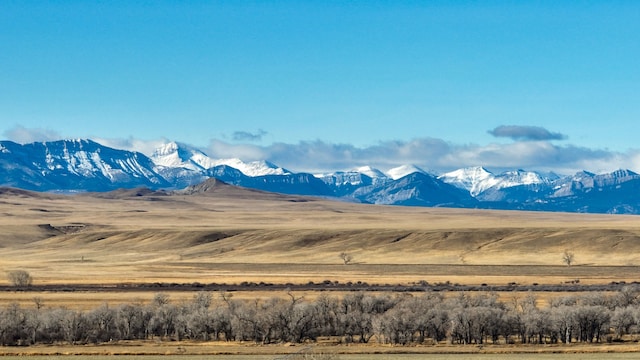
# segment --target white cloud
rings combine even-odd
[[[266,146],[260,146],[245,144],[231,144],[218,140],[212,140],[208,154],[213,157],[238,157],[244,160],[266,159],[293,171],[320,172],[351,169],[363,165],[370,165],[384,170],[404,164],[412,164],[438,173],[464,167],[481,165],[496,171],[518,168],[529,170],[552,171],[562,174],[570,174],[583,170],[593,171],[599,173],[612,171],[621,168],[640,169],[640,150],[622,153],[578,147],[570,145],[561,146],[545,141],[531,141],[502,144],[495,143],[484,145],[470,144],[462,145],[450,143],[440,139],[422,138],[409,141],[387,141],[368,147],[358,147],[348,144],[334,144],[318,140],[300,142],[296,144],[278,143]]]
[[[3,133],[4,137],[8,139],[17,143],[24,144],[36,142],[52,141],[61,139],[61,135],[54,131],[49,129],[35,128],[26,128],[22,126],[18,125],[8,130]]]
[[[213,158],[239,158],[245,161],[262,160],[270,160],[268,152],[262,147],[250,144],[230,144],[220,140],[212,139],[208,148],[204,151],[209,156]]]
[[[567,175],[583,170],[599,173],[609,172],[621,168],[640,172],[640,149],[633,149],[626,152],[618,152],[566,145],[561,146],[548,141],[526,141],[503,144],[498,143],[482,144],[455,144],[441,139],[431,138],[418,138],[408,141],[384,141],[368,147],[359,147],[349,144],[337,144],[319,140],[294,143],[279,142],[268,145],[260,145],[245,143],[231,143],[216,139],[211,140],[208,147],[200,149],[213,158],[239,158],[245,161],[267,160],[295,172],[319,173],[353,169],[360,166],[369,165],[384,171],[401,165],[410,164],[438,173],[470,166],[482,166],[497,172],[519,168],[527,170],[552,171]],[[171,140],[165,138],[149,140],[144,140],[135,138],[115,139],[93,137],[92,139],[104,145],[114,148],[140,152],[146,155],[151,155],[155,149]],[[42,129],[29,129],[18,126],[4,133],[9,139],[21,143],[57,140],[62,139],[55,131]]]
[[[148,156],[152,155],[155,149],[171,141],[164,138],[160,139],[148,140],[138,139],[130,137],[125,139],[118,139],[106,138],[92,137],[91,139],[101,144],[112,148],[125,150],[130,151],[136,151],[144,154]]]

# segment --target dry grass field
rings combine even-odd
[[[179,194],[133,190],[101,194],[55,195],[0,189],[0,274],[17,269],[29,271],[36,285],[72,286],[82,284],[113,285],[127,283],[221,283],[262,282],[278,284],[331,281],[410,285],[417,282],[502,285],[510,283],[527,284],[559,284],[577,279],[583,284],[608,284],[612,282],[632,282],[640,279],[640,217],[632,216],[376,206],[264,193],[212,182]],[[102,303],[148,302],[154,294],[148,291],[95,293],[87,292],[21,292],[5,291],[0,293],[0,306],[16,301],[28,305],[36,296],[51,306],[61,305],[82,309],[94,308]],[[234,293],[239,298],[286,296],[284,292],[271,292],[267,290]],[[193,292],[169,291],[172,299],[179,301],[191,299]],[[565,249],[575,254],[573,266],[565,266],[561,258]],[[354,259],[347,265],[338,255],[347,252]],[[509,292],[499,295],[504,299],[525,295]],[[11,285],[5,276],[0,276],[0,285]],[[560,295],[545,293],[540,301]],[[301,293],[307,299],[315,297],[314,293]]]
[[[218,183],[179,195],[127,191],[105,194],[67,196],[6,191],[0,194],[0,271],[23,269],[29,271],[37,284],[76,283],[108,284],[132,282],[199,282],[238,283],[244,281],[282,283],[299,283],[328,280],[397,284],[424,280],[431,283],[448,281],[466,284],[556,283],[579,278],[583,284],[638,280],[640,260],[640,217],[630,216],[375,206],[270,194],[236,188]],[[575,265],[568,267],[561,262],[564,249],[575,253]],[[345,266],[338,255],[345,251],[353,257],[351,264]]]
[[[552,360],[561,359],[584,360],[617,359],[624,360],[637,359],[640,348],[636,345],[606,345],[540,346],[496,346],[483,348],[475,346],[464,347],[447,345],[402,347],[362,345],[344,346],[326,345],[268,346],[245,344],[166,342],[162,343],[142,344],[133,342],[114,345],[86,346],[33,346],[26,348],[1,348],[4,359],[24,358],[26,356],[33,360],[44,359],[67,359],[70,355],[76,360],[97,360],[112,359],[115,354],[120,359],[129,359],[138,358],[143,355],[147,360],[187,360],[210,359],[247,360],[290,360],[305,359],[304,357],[293,357],[296,353],[319,354],[331,354],[334,360],[414,360],[422,359],[435,360],[506,360],[510,359],[529,360]],[[51,347],[57,351],[52,356]],[[314,359],[310,355],[307,359]]]

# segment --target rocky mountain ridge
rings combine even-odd
[[[496,175],[482,167],[470,167],[438,175],[431,174],[413,165],[404,165],[390,170],[386,173],[368,166],[326,174],[295,173],[266,161],[243,162],[239,159],[213,159],[197,149],[173,142],[161,146],[149,158],[141,153],[110,148],[90,140],[61,140],[21,145],[10,141],[0,141],[0,185],[28,190],[65,192],[108,191],[123,188],[146,187],[152,189],[182,189],[213,177],[229,184],[255,189],[286,194],[319,196],[372,204],[556,211],[640,214],[640,175],[629,170],[620,170],[606,174],[596,174],[585,171],[569,176],[561,176],[517,169]]]

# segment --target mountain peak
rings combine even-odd
[[[213,160],[214,166],[226,165],[234,168],[240,171],[244,174],[251,177],[270,175],[289,175],[293,173],[272,163],[264,160],[245,162],[237,158],[231,158],[229,159]]]
[[[639,176],[639,174],[628,169],[619,169],[614,171],[610,174],[616,177],[638,176]]]
[[[152,159],[138,152],[114,149],[86,139],[69,139],[42,143],[38,142],[23,145],[10,141],[0,141],[0,185],[39,191],[107,191],[119,188],[146,188],[150,190],[121,191],[116,194],[147,194],[154,189],[184,189],[193,184],[201,183],[196,187],[189,188],[190,192],[224,194],[231,196],[255,196],[254,192],[232,186],[289,194],[324,196],[371,203],[405,205],[466,207],[585,212],[640,213],[640,201],[637,190],[640,186],[640,175],[630,170],[622,169],[599,175],[584,171],[565,177],[520,169],[494,174],[481,166],[463,168],[435,177],[415,165],[404,165],[389,170],[387,175],[369,166],[362,166],[350,171],[333,173],[316,178],[307,173],[293,173],[265,160],[246,162],[238,158],[212,159],[196,148],[174,141],[164,144],[153,152]],[[212,176],[227,182],[227,186],[215,179],[202,182]]]
[[[387,170],[387,174],[391,179],[396,180],[411,174],[415,173],[419,173],[426,174],[426,171],[412,164],[408,164],[404,165]]]
[[[195,171],[205,171],[213,168],[217,166],[226,165],[234,168],[246,175],[251,177],[267,175],[286,175],[292,173],[287,170],[282,168],[270,162],[263,160],[249,162],[245,162],[238,158],[218,159],[212,159],[202,151],[184,144],[172,141],[161,146],[156,149],[151,157],[155,164],[168,168],[182,168]]]
[[[476,166],[474,167],[469,167],[456,170],[446,173],[438,177],[440,180],[460,188],[468,190],[473,197],[484,191],[498,184],[499,182],[495,175],[481,166]]]
[[[387,177],[384,173],[377,169],[370,166],[361,166],[356,168],[352,171],[368,176],[373,179],[378,178],[385,178]]]
[[[157,157],[169,155],[178,151],[179,147],[178,143],[172,141],[164,144],[160,146],[153,151],[152,157]]]
[[[175,142],[169,142],[155,149],[151,157],[151,158],[156,165],[172,168],[183,168],[196,171],[205,170],[212,166],[212,160],[206,156],[203,152],[189,146]]]

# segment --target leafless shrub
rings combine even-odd
[[[574,262],[575,257],[573,252],[571,252],[567,250],[565,250],[562,257],[563,262],[568,266],[571,266]]]
[[[343,261],[345,265],[346,265],[350,264],[353,259],[352,255],[349,254],[345,252],[341,252],[339,256]]]
[[[22,270],[12,270],[14,271],[9,271],[7,275],[10,282],[13,286],[19,287],[23,287],[30,286],[33,280],[31,276],[28,271]]]

